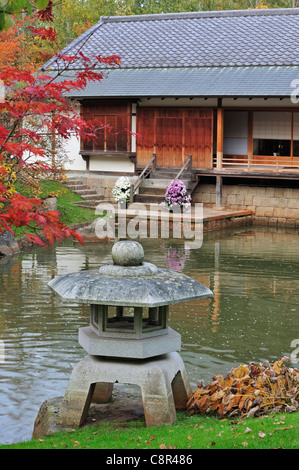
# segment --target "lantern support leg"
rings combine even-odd
[[[184,409],[186,408],[186,404],[189,398],[191,391],[190,393],[190,388],[188,379],[187,374],[185,369],[181,369],[183,370],[178,371],[172,382],[172,390],[176,409]]]
[[[152,373],[148,375],[148,383],[144,384],[141,389],[146,425],[149,426],[154,426],[164,424],[169,425],[176,421],[176,413],[171,386],[166,377],[164,371],[160,369],[152,370]]]
[[[113,389],[113,385],[115,384],[111,383],[102,382],[96,384],[94,392],[92,398],[92,402],[95,403],[107,403],[111,401],[112,397]]]
[[[95,391],[104,392],[105,398],[111,397],[112,389],[115,382],[126,384],[138,385],[141,389],[146,425],[150,426],[164,424],[172,424],[176,419],[176,408],[184,408],[191,391],[183,361],[178,353],[174,352],[166,355],[154,357],[149,360],[134,360],[126,362],[120,359],[105,359],[98,356],[87,356],[74,367],[59,413],[58,423],[64,427],[79,427],[84,423]]]

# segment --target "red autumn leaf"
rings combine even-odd
[[[54,18],[53,13],[52,6],[53,8],[53,1],[51,0],[49,0],[48,6],[42,10],[38,11],[37,13],[37,17],[44,22],[52,22]]]
[[[56,41],[56,33],[53,27],[42,28],[39,23],[53,20],[53,2],[50,0],[47,6],[30,19],[30,26],[18,27],[8,33],[0,34],[0,42],[3,46],[0,50],[0,78],[5,84],[7,93],[5,101],[0,103],[0,114],[8,118],[6,124],[1,119],[0,132],[0,232],[7,230],[13,233],[14,227],[27,227],[27,237],[34,243],[45,245],[36,231],[40,231],[47,242],[52,243],[56,240],[73,237],[83,244],[82,236],[62,224],[59,211],[46,211],[42,200],[38,198],[27,198],[13,191],[13,174],[18,176],[20,172],[25,172],[35,179],[40,175],[52,170],[50,164],[43,160],[48,151],[43,138],[44,133],[54,134],[60,139],[65,140],[73,136],[83,139],[95,139],[98,135],[98,129],[102,124],[86,121],[78,115],[70,102],[65,96],[65,92],[84,89],[89,82],[99,81],[103,80],[103,74],[95,69],[95,64],[102,63],[112,66],[120,63],[120,56],[102,57],[88,56],[80,51],[75,55],[57,54],[56,62],[59,66],[56,74],[50,75],[40,69],[37,71],[22,60],[21,36],[20,31],[25,31],[24,35],[35,36],[52,41]],[[72,68],[72,64],[77,61],[83,61],[83,68],[66,79],[62,79],[63,71]],[[3,53],[11,50],[9,61]],[[37,6],[41,9],[45,2],[38,1]],[[27,160],[28,155],[34,156],[34,161]],[[31,125],[26,125],[28,118]]]
[[[43,247],[47,246],[45,244],[37,235],[25,233],[27,234],[25,234],[26,236],[31,242],[39,244],[41,246],[45,246]]]
[[[33,36],[37,36],[44,40],[48,40],[56,42],[58,32],[57,34],[56,30],[51,27],[47,28],[41,28],[31,27],[33,26],[29,27],[28,28],[31,32]]]

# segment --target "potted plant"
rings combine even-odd
[[[130,181],[128,177],[120,177],[116,180],[113,190],[112,188],[112,193],[114,197],[115,201],[120,202],[121,206],[126,207],[126,203],[130,201],[130,191],[131,185]]]
[[[187,195],[187,190],[185,184],[180,180],[172,180],[168,187],[167,186],[166,192],[164,198],[163,206],[170,211],[174,211],[177,207],[187,209],[191,206],[191,195]]]

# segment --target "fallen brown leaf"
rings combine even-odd
[[[188,414],[217,412],[220,417],[228,416],[230,418],[238,414],[245,417],[264,415],[269,410],[292,412],[298,410],[299,406],[298,400],[299,392],[299,369],[287,367],[284,362],[290,362],[290,358],[284,357],[272,364],[266,361],[257,365],[253,363],[246,365],[242,364],[238,367],[233,369],[224,377],[220,375],[214,376],[210,384],[205,386],[201,381],[197,388],[190,396],[187,403],[187,410]]]

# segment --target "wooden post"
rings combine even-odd
[[[222,177],[220,176],[216,176],[216,209],[220,210],[221,209],[223,208],[222,203]]]
[[[88,155],[82,155],[82,159],[85,161],[86,165],[86,171],[89,172],[89,165],[90,167],[89,163],[89,160],[90,156]]]
[[[250,111],[248,113],[248,163],[248,170],[249,170],[252,163],[253,151],[253,113],[254,112]]]
[[[218,170],[222,169],[223,153],[223,114],[224,116],[222,105],[222,98],[218,99],[217,118],[217,170]]]
[[[134,201],[134,186],[132,183],[130,186],[130,203],[133,203]]]
[[[153,159],[154,157],[153,165],[153,169],[156,170],[156,153],[153,153],[152,156]]]

